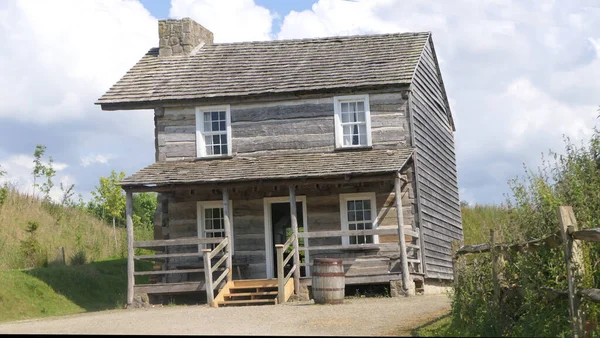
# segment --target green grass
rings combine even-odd
[[[417,337],[440,337],[451,336],[449,333],[451,322],[451,315],[447,314],[412,330],[410,335]]]
[[[127,278],[126,273],[126,259],[113,259],[76,266],[58,266],[25,270],[18,270],[0,271],[0,322],[51,316],[67,315],[90,311],[96,311],[123,308],[126,301]],[[150,270],[153,265],[149,262],[136,262],[136,270]],[[136,278],[136,283],[147,283],[147,278]]]

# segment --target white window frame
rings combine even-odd
[[[196,151],[197,157],[215,158],[228,156],[232,156],[232,143],[231,120],[230,105],[222,105],[220,106],[214,106],[196,107]],[[206,148],[206,143],[204,138],[205,134],[204,127],[204,112],[212,112],[215,111],[226,111],[226,128],[228,148],[227,154],[207,155]]]
[[[222,199],[217,201],[197,201],[197,228],[198,238],[205,238],[204,217],[205,213],[204,212],[205,208],[223,208],[223,203]],[[230,234],[230,250],[232,256],[234,252],[234,239],[233,222],[232,213],[233,205],[231,200],[229,200],[229,216],[231,229]],[[199,245],[199,250],[206,248],[206,245]]]
[[[347,205],[347,201],[352,200],[370,200],[371,206],[371,221],[373,225],[371,229],[377,229],[379,221],[378,216],[378,212],[376,202],[376,196],[375,192],[367,192],[365,193],[359,193],[341,194],[339,195],[340,201],[340,210],[341,230],[345,231],[349,230],[349,226]],[[349,236],[342,236],[342,245],[346,246],[350,245],[349,242]],[[378,235],[373,235],[373,244],[378,244],[379,242]]]
[[[368,93],[363,95],[339,96],[334,97],[334,110],[335,132],[335,143],[336,149],[349,148],[359,148],[372,147],[371,124],[369,97]],[[367,145],[343,145],[343,133],[341,113],[341,102],[347,102],[360,101],[360,100],[364,101],[365,113]]]

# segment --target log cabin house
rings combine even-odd
[[[128,269],[128,305],[145,294],[206,293],[207,302],[213,306],[286,302],[293,294],[306,299],[311,282],[311,265],[315,258],[343,258],[346,284],[389,284],[393,294],[429,293],[453,278],[450,242],[462,236],[453,133],[455,128],[430,32],[233,43],[213,43],[213,33],[189,18],[159,21],[159,48],[153,48],[96,102],[104,110],[150,109],[154,111],[155,141],[155,162],[120,182],[127,196]],[[132,193],[157,192],[159,203],[155,217],[155,240],[138,242],[133,238]],[[135,259],[156,261],[160,269],[148,272],[134,270]],[[135,285],[135,275],[151,274],[152,284]],[[135,255],[135,247],[155,250],[153,255]]]

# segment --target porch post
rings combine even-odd
[[[299,289],[300,267],[298,236],[298,227],[297,218],[296,201],[296,197],[295,186],[291,185],[289,188],[290,204],[291,224],[294,237],[293,244],[294,249],[294,253],[293,257],[296,268],[294,272],[294,291],[297,296]]]
[[[407,254],[404,231],[404,223],[401,196],[401,181],[398,174],[395,178],[395,193],[396,211],[398,222],[398,231],[400,251],[401,262],[402,278],[402,288],[406,295],[408,296],[409,285],[410,281],[407,258]]]
[[[126,217],[127,239],[127,250],[128,254],[127,265],[128,287],[127,292],[127,304],[129,305],[133,304],[134,296],[134,286],[135,282],[134,277],[134,255],[133,244],[134,240],[133,223],[132,215],[133,213],[133,208],[132,191],[126,191]]]
[[[229,209],[230,211],[229,202],[229,194],[227,188],[222,188],[223,202],[223,216],[225,232],[225,236],[229,241],[228,245],[224,248],[225,254],[229,255],[228,256],[226,262],[226,266],[229,270],[227,277],[228,282],[232,280],[232,275],[233,271],[232,264],[232,249],[233,243],[231,235],[232,231],[231,230],[231,221],[229,215]]]

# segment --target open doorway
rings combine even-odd
[[[279,198],[265,198],[264,207],[265,205],[265,229],[266,259],[267,269],[266,267],[267,278],[275,278],[277,269],[276,249],[273,247],[277,244],[284,244],[290,237],[292,233],[290,205],[288,197],[281,197]],[[299,233],[307,231],[306,212],[306,196],[297,196],[296,204],[298,228]],[[301,262],[307,262],[308,253],[301,250],[299,253]],[[290,260],[283,271],[287,274],[292,266],[294,260]],[[304,267],[300,267],[301,276],[307,276],[307,269]],[[304,239],[299,239],[299,247],[303,247]],[[284,254],[285,255],[292,251],[291,246]]]

